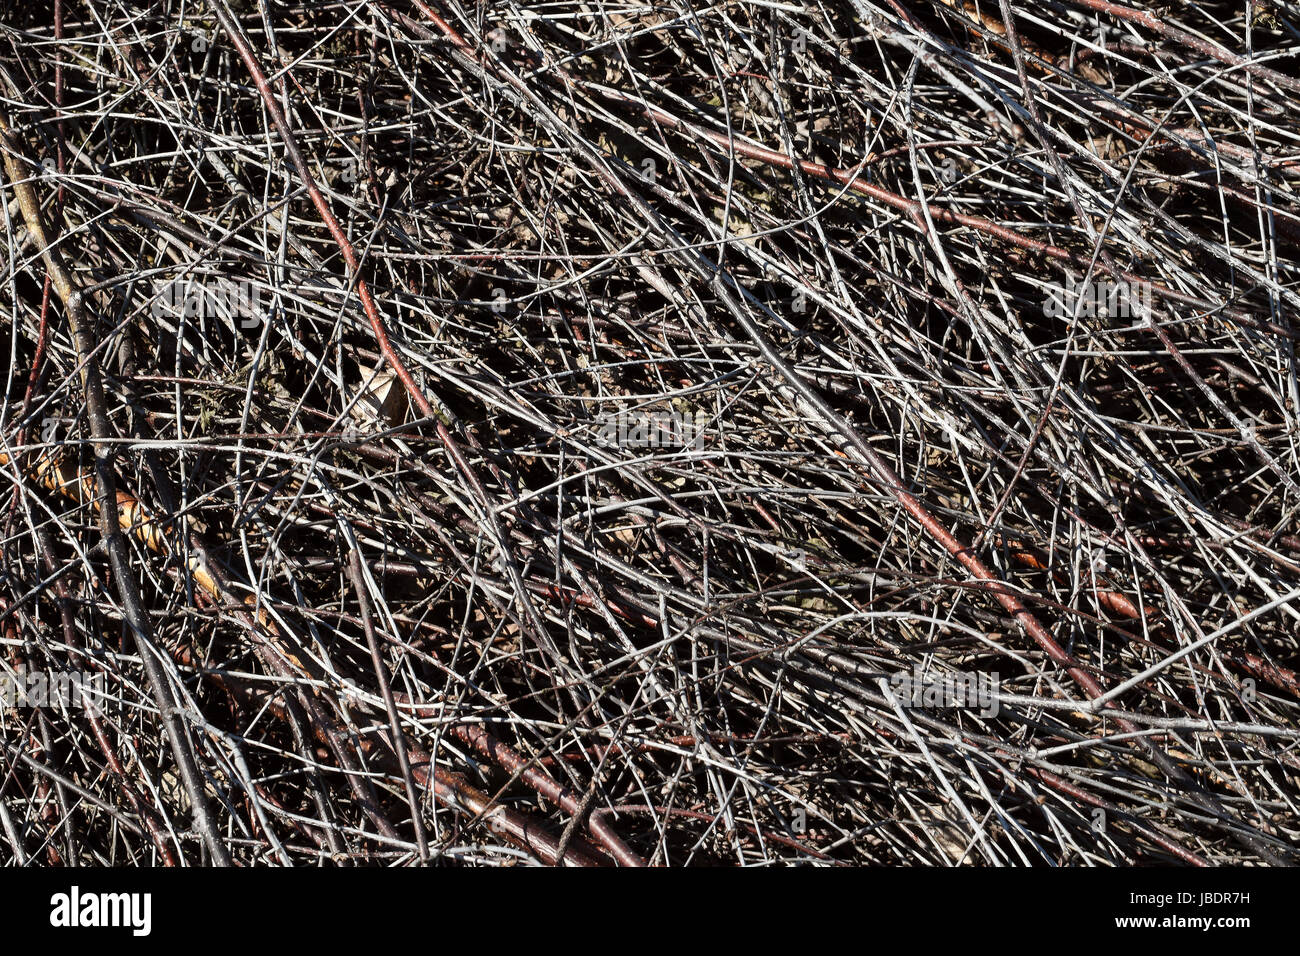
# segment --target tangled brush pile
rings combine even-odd
[[[55,1],[52,12],[12,3],[0,28],[5,220],[3,327],[10,359],[0,423],[5,502],[0,594],[0,862],[116,864],[963,864],[1297,863],[1300,765],[1300,459],[1295,331],[1300,223],[1300,17],[1269,4],[989,0],[661,3],[416,0],[326,3]]]

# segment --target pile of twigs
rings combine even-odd
[[[849,0],[828,4],[333,2],[55,3],[52,12],[12,3],[0,28],[5,214],[4,331],[10,361],[0,422],[5,495],[0,630],[0,724],[0,861],[60,864],[773,863],[1083,864],[1297,862],[1300,544],[1295,307],[1300,225],[1300,17],[1265,3],[1118,4],[1093,0]],[[37,677],[81,679],[84,695],[40,695]]]

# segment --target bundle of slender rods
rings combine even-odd
[[[435,0],[55,2],[47,9],[10,1],[0,22],[3,223],[0,341],[7,356],[0,420],[0,863],[43,865],[1274,865],[1300,862],[1300,459],[1295,321],[1300,270],[1300,21],[1293,4],[986,0],[542,2]]]

